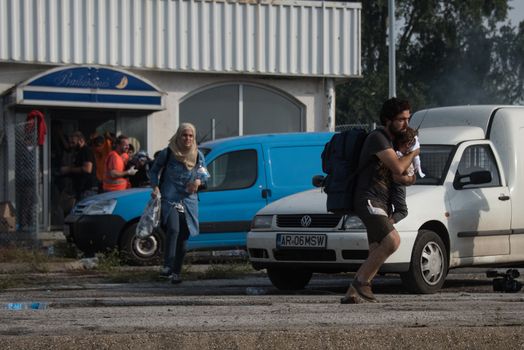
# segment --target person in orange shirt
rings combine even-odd
[[[112,148],[112,143],[110,138],[102,136],[103,135],[99,135],[92,138],[92,149],[95,156],[96,166],[96,176],[100,187],[99,188],[101,191],[103,181],[105,174],[105,162],[109,153],[111,152]]]
[[[103,190],[107,192],[110,191],[115,191],[124,190],[130,187],[130,183],[127,177],[135,175],[137,171],[134,167],[132,167],[125,171],[125,165],[126,161],[123,156],[127,151],[129,147],[129,141],[128,137],[124,135],[120,135],[116,140],[115,145],[115,149],[108,154],[105,164],[105,171],[103,183]]]

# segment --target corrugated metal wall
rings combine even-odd
[[[213,0],[209,1],[193,0],[188,1],[178,0],[0,0],[0,61],[59,64],[95,64],[125,67],[168,70],[186,72],[204,72],[349,77],[361,75],[360,52],[360,3],[305,1],[240,2]]]

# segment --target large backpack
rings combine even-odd
[[[322,169],[327,175],[324,181],[324,190],[327,195],[326,207],[328,211],[337,214],[344,215],[350,213],[353,209],[353,195],[356,183],[357,175],[363,168],[358,166],[363,143],[368,134],[367,131],[361,128],[353,128],[333,135],[331,139],[325,146],[321,155],[322,161]]]

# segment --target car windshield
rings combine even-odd
[[[414,185],[438,185],[443,183],[449,162],[450,157],[455,146],[443,145],[421,145],[421,150],[420,154],[422,171],[426,176],[422,179],[417,173],[417,179]]]

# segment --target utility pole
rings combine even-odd
[[[395,27],[395,0],[389,0],[388,9],[388,14],[389,34],[388,38],[389,46],[388,50],[389,62],[389,97],[396,97],[396,66],[395,53],[396,49],[395,40],[396,36]]]

